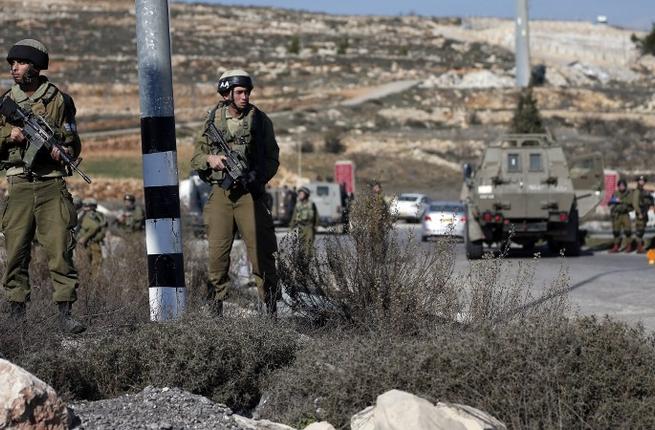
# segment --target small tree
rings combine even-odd
[[[297,35],[293,35],[290,40],[288,48],[288,53],[296,55],[300,53],[301,45],[300,37]]]
[[[634,34],[632,34],[631,39],[632,41],[640,51],[642,55],[655,55],[655,23],[653,23],[652,28],[649,34],[644,37],[643,39],[638,37]]]
[[[337,53],[338,55],[342,55],[346,54],[350,46],[350,42],[348,38],[349,37],[345,37],[341,39],[340,39],[337,44]]]
[[[533,96],[532,92],[532,88],[529,87],[522,91],[519,97],[518,103],[511,125],[511,133],[544,133],[545,129],[536,101]]]

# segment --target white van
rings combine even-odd
[[[325,227],[341,225],[343,221],[343,212],[345,200],[345,193],[339,184],[332,182],[311,182],[305,185],[310,191],[310,199],[317,207],[319,222],[320,226]]]

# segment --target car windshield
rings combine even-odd
[[[329,187],[327,186],[317,186],[316,191],[317,196],[328,196],[329,194]]]
[[[418,200],[419,198],[418,196],[406,195],[402,195],[400,196],[399,196],[398,200],[404,202],[414,202]]]
[[[464,213],[464,206],[460,205],[448,204],[434,204],[430,206],[430,211],[433,212],[439,212],[458,213],[456,214]]]

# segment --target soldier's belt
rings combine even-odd
[[[58,176],[56,177],[43,177],[35,175],[29,174],[22,174],[18,175],[8,176],[8,181],[13,184],[16,183],[23,183],[30,182],[28,183],[37,182],[46,182],[52,180],[58,179],[62,178]]]

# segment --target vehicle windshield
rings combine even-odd
[[[399,196],[398,200],[404,202],[414,202],[418,200],[420,198],[417,196],[406,195],[402,195],[400,196]]]
[[[327,186],[317,186],[316,192],[317,196],[328,196],[329,194],[329,187]]]
[[[452,204],[453,205],[445,204],[434,204],[430,206],[430,211],[433,212],[443,212],[454,213],[459,214],[464,213],[464,206],[460,205],[456,205]]]

